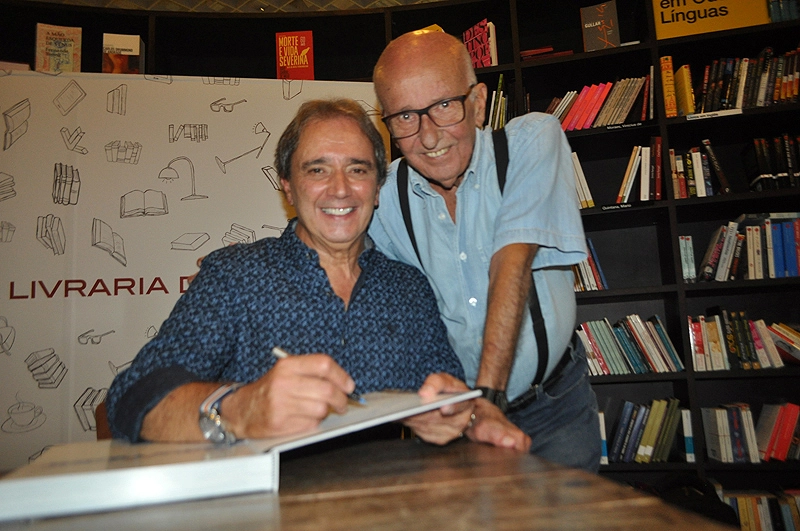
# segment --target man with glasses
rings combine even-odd
[[[597,471],[601,449],[596,398],[588,382],[585,353],[575,335],[576,309],[571,266],[586,258],[585,240],[575,192],[570,148],[556,118],[535,112],[512,120],[498,136],[483,128],[488,87],[478,82],[468,52],[459,39],[441,32],[420,31],[403,35],[389,44],[377,62],[373,78],[386,126],[405,159],[393,162],[370,227],[370,236],[386,255],[422,269],[433,287],[450,340],[465,369],[468,384],[484,391],[474,410],[478,419],[464,433],[479,440],[503,424],[502,411],[532,439],[531,452],[557,463]]]

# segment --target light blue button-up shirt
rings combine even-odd
[[[576,307],[571,266],[586,258],[585,240],[577,199],[570,148],[557,120],[548,114],[531,113],[510,121],[506,127],[510,157],[505,188],[501,195],[497,179],[491,129],[478,131],[472,160],[457,191],[456,220],[451,219],[443,197],[433,190],[427,181],[409,166],[410,210],[422,264],[418,260],[405,227],[399,204],[396,176],[399,159],[392,163],[387,181],[380,191],[380,205],[375,213],[369,232],[379,249],[390,257],[423,269],[432,286],[453,347],[464,367],[468,385],[474,385],[480,363],[483,331],[486,317],[490,259],[496,251],[512,243],[539,244],[532,268],[547,330],[550,353],[546,377],[558,362],[570,339],[576,323]],[[525,313],[507,391],[510,401],[530,387],[538,366],[538,353],[529,312]]]

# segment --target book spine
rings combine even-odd
[[[674,118],[678,116],[677,102],[676,95],[674,78],[672,56],[664,56],[660,58],[660,65],[662,85],[663,99],[666,118]]]

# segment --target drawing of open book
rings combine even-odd
[[[315,430],[290,436],[244,441],[231,445],[160,443],[131,444],[118,440],[64,444],[52,447],[32,463],[8,474],[0,480],[0,521],[54,516],[120,509],[138,506],[265,491],[277,491],[279,486],[280,453],[440,408],[440,407],[480,396],[479,390],[443,394],[425,400],[414,392],[396,392],[388,391],[364,394],[367,406],[352,405],[344,415],[330,414]]]
[[[131,191],[120,197],[120,218],[143,216],[151,216],[168,214],[167,198],[165,192],[151,189],[145,191],[137,190]]]
[[[127,260],[125,254],[123,238],[113,231],[111,227],[106,223],[98,218],[94,218],[92,226],[92,246],[99,248],[107,252],[120,263],[124,266],[127,266]]]

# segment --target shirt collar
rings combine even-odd
[[[279,238],[300,258],[308,260],[312,260],[315,265],[319,266],[319,256],[317,251],[311,248],[296,235],[296,229],[299,219],[295,217],[289,221],[288,225]],[[358,258],[359,264],[363,269],[368,265],[371,257],[375,252],[375,245],[369,235],[365,235],[365,242],[364,249]]]

